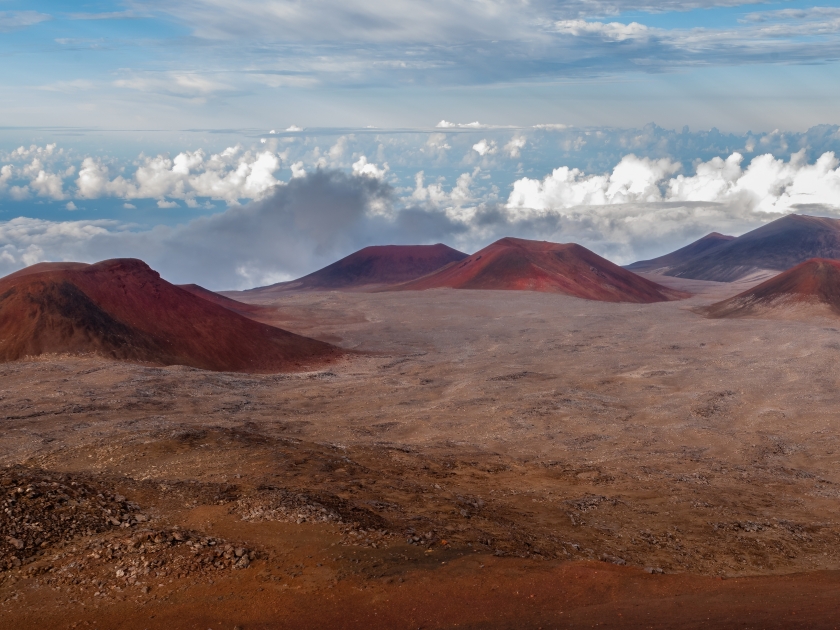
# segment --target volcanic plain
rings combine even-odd
[[[837,624],[840,578],[840,440],[838,433],[840,318],[816,314],[796,319],[706,318],[702,309],[751,288],[749,282],[721,283],[651,275],[647,277],[693,298],[649,304],[597,302],[552,293],[439,289],[374,293],[312,291],[277,295],[225,294],[260,308],[239,308],[248,317],[349,351],[330,365],[304,372],[245,374],[111,361],[96,356],[44,355],[0,365],[0,501],[0,627],[25,628],[618,628],[831,628]]]

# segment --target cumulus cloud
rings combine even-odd
[[[243,151],[241,147],[235,146],[208,157],[203,150],[181,152],[174,158],[163,155],[145,158],[132,176],[127,178],[121,175],[111,178],[109,166],[97,158],[88,157],[83,160],[76,182],[79,197],[90,199],[110,196],[128,199],[152,198],[161,200],[165,198],[182,199],[199,196],[235,203],[243,199],[259,199],[280,183],[273,175],[280,167],[280,160],[277,154],[268,150],[259,152]]]
[[[489,141],[486,139],[482,139],[477,143],[473,145],[472,149],[481,156],[492,155],[497,152],[497,146],[495,141]]]
[[[385,163],[381,169],[375,164],[368,162],[367,157],[363,155],[352,165],[353,175],[373,178],[381,181],[385,176],[390,167]]]
[[[556,169],[542,180],[523,178],[515,182],[507,204],[509,210],[523,215],[531,213],[543,213],[552,210],[587,205],[603,205],[636,202],[655,202],[662,201],[661,185],[663,178],[680,170],[680,165],[668,159],[653,160],[649,158],[639,158],[632,154],[623,158],[610,174],[598,175],[585,175],[581,170],[562,167]]]
[[[515,182],[507,204],[509,210],[522,216],[552,212],[575,207],[647,202],[705,202],[726,204],[757,212],[774,213],[789,212],[800,206],[820,205],[840,208],[840,162],[833,152],[826,152],[811,165],[806,161],[805,150],[793,154],[788,162],[768,154],[755,157],[746,168],[742,168],[743,156],[735,152],[725,159],[719,157],[697,164],[694,175],[674,174],[682,168],[680,164],[667,159],[654,160],[628,155],[609,173],[601,175],[587,175],[578,169],[558,168],[542,180],[523,178]]]
[[[504,149],[512,159],[519,158],[521,154],[521,150],[525,147],[527,141],[524,136],[517,134],[504,146]]]

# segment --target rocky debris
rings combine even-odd
[[[243,498],[238,500],[233,510],[243,521],[272,521],[296,523],[336,523],[341,522],[341,518],[337,513],[314,501],[309,501],[302,495],[283,490],[266,491],[255,496]]]
[[[232,544],[217,538],[206,537],[194,532],[174,528],[158,530],[147,529],[133,532],[131,536],[90,540],[85,547],[77,546],[66,549],[44,562],[35,563],[22,572],[22,577],[35,578],[37,584],[53,587],[75,587],[90,590],[95,597],[104,597],[110,592],[136,586],[144,595],[164,579],[183,579],[201,577],[216,571],[246,569],[257,556],[256,552],[245,547]]]
[[[302,523],[341,523],[347,525],[354,524],[354,529],[374,530],[387,529],[386,521],[380,516],[371,511],[354,504],[335,495],[324,492],[318,493],[308,493],[273,487],[261,486],[254,495],[243,497],[236,502],[231,511],[244,520],[252,521],[257,520]]]
[[[623,566],[627,564],[623,558],[618,557],[607,554],[602,554],[600,557],[601,561],[621,566]]]
[[[425,532],[421,531],[417,531],[412,528],[406,529],[406,541],[408,544],[432,547],[433,545],[441,540],[435,531],[431,530]]]
[[[358,523],[352,523],[342,526],[342,539],[341,544],[347,546],[357,546],[371,548],[375,549],[387,547],[396,536],[384,529],[377,530],[361,528]]]
[[[102,485],[63,474],[15,467],[0,470],[0,571],[15,569],[34,558],[48,548],[81,536],[89,536],[116,528],[128,528],[148,520],[147,516],[140,513],[138,505]]]

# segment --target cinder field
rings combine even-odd
[[[605,303],[536,292],[446,290],[388,293],[298,293],[261,301],[260,320],[354,351],[338,362],[314,372],[272,375],[217,373],[182,367],[160,368],[87,357],[52,356],[0,365],[0,498],[7,515],[49,499],[66,505],[66,522],[26,520],[27,539],[0,530],[0,550],[9,568],[0,572],[0,626],[7,628],[515,628],[642,627],[833,628],[840,609],[840,319],[816,316],[793,319],[706,319],[701,308],[750,286],[655,277],[657,281],[698,294],[687,300],[644,305]]]

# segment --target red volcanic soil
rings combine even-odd
[[[653,259],[638,261],[624,267],[632,271],[645,271],[666,270],[672,267],[686,262],[722,244],[735,240],[736,237],[713,232],[673,252]]]
[[[618,266],[577,244],[560,244],[541,241],[533,241],[508,237],[501,239],[462,261],[453,263],[438,271],[416,280],[400,285],[391,290],[422,290],[438,288],[501,290],[525,290],[560,293],[597,301],[649,303],[686,298],[687,294],[667,288],[639,276]]]
[[[468,255],[442,244],[404,246],[395,245],[366,247],[328,266],[296,280],[253,289],[253,292],[306,291],[333,290],[361,290],[404,282],[415,279],[430,273],[454,261],[463,260]]]
[[[79,263],[40,263],[0,279],[0,362],[49,353],[94,353],[111,358],[165,365],[185,365],[208,370],[263,373],[293,370],[338,358],[343,352],[334,346],[253,321],[165,281],[142,261],[133,259],[114,259],[90,265]]]
[[[815,258],[798,265],[740,294],[711,306],[707,312],[709,316],[718,318],[768,314],[787,311],[794,307],[817,307],[840,315],[840,261],[827,259]]]

